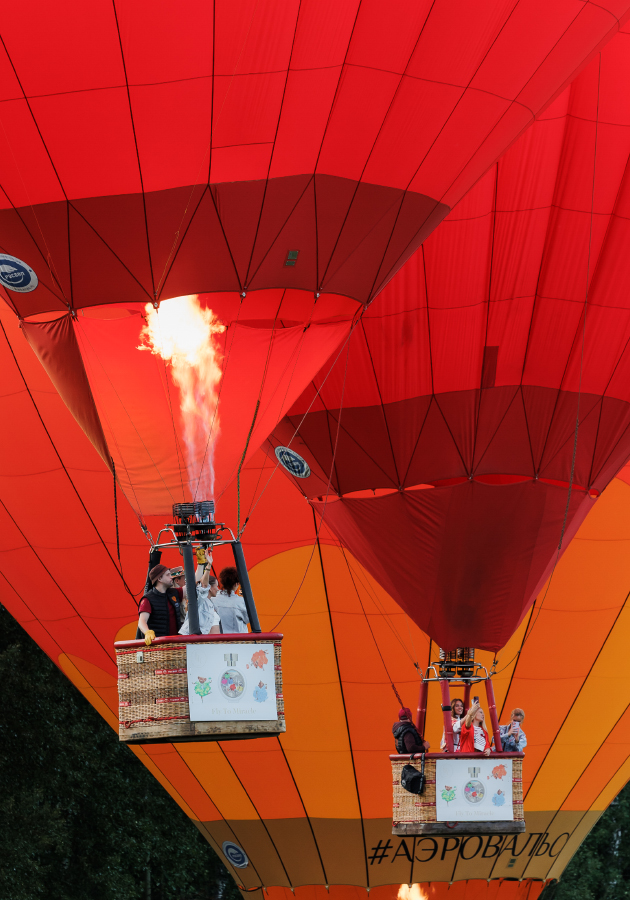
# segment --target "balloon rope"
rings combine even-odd
[[[309,405],[298,424],[286,446],[290,448],[300,429],[312,407],[319,396],[342,354],[350,340],[355,329],[359,323],[365,309],[362,309],[358,316],[351,326],[349,332],[338,353],[328,370],[319,387],[315,389],[315,393]],[[277,461],[265,485],[255,501],[252,501],[248,518],[252,515],[280,465]],[[315,386],[314,378],[311,383]],[[345,384],[345,374],[344,376],[344,386]]]
[[[354,576],[343,546],[340,546],[357,598],[362,610],[363,615],[371,635],[377,652],[383,665],[388,680],[399,702],[401,707],[406,706],[399,694],[388,668],[373,630],[372,625],[364,607]],[[390,625],[404,650],[409,654],[400,638],[391,625]],[[419,664],[410,659],[418,671],[419,671]],[[378,609],[375,596],[371,597]]]
[[[337,429],[328,479],[324,504],[319,523],[316,527],[316,531],[311,553],[304,572],[303,576],[292,600],[288,607],[271,631],[275,632],[283,620],[288,614],[295,602],[305,582],[316,548],[320,548],[320,561],[321,559],[321,552],[319,535],[324,522],[324,518],[330,490],[336,458],[339,436],[341,428],[341,421],[347,376],[350,346],[349,348],[349,335],[348,340],[344,346],[347,346],[347,352],[341,394],[341,400],[339,410],[339,417],[337,423]],[[314,520],[316,521],[315,511],[312,507]]]
[[[260,405],[260,397],[257,401],[254,414],[247,438],[237,474],[237,534],[240,536],[241,531],[240,526],[240,479],[241,471],[245,458],[257,417]]]
[[[315,295],[309,318],[303,330],[293,364],[293,368],[287,382],[286,388],[280,408],[281,412],[277,418],[274,427],[275,428],[282,417],[282,411],[285,407],[286,400],[293,383],[293,380],[301,354],[305,335],[307,330],[310,326],[317,301],[317,296]],[[244,522],[242,531],[244,531],[253,510],[254,501],[259,488],[263,475],[264,467],[260,467],[256,484],[252,494],[246,518]],[[282,374],[284,375],[288,369],[288,365]],[[283,292],[283,299],[286,292]],[[276,318],[276,320],[279,314],[279,309]]]
[[[286,291],[283,291],[282,297],[275,316],[265,362],[259,390],[258,397],[251,429],[246,442],[244,453],[245,454],[249,443],[253,427],[257,417],[266,382],[276,329],[278,319]],[[240,497],[239,499],[238,522],[237,532],[240,536]],[[220,499],[225,491],[225,486],[216,499]],[[244,456],[239,466],[238,473],[239,475],[244,460]],[[226,483],[232,481],[234,468],[230,476]],[[240,480],[237,479],[237,485],[240,489]],[[241,307],[239,307],[239,316],[242,303],[241,299]]]
[[[118,560],[122,570],[122,566],[120,554],[119,528],[118,517],[116,473],[114,460],[110,457],[111,461],[113,477],[114,508],[115,516],[116,542]]]
[[[378,650],[378,645],[375,638],[368,619],[357,585],[358,581],[372,601],[377,609],[378,613],[389,627],[392,633],[415,668],[419,672],[419,664],[417,660],[417,655],[409,627],[409,616],[405,613],[405,617],[415,657],[411,654],[380,601],[377,594],[371,587],[368,581],[362,578],[360,572],[353,569],[347,556],[345,549],[341,543],[339,543],[339,548],[346,564],[352,583],[364,616],[366,619]],[[391,678],[388,672],[388,677],[391,682]]]
[[[404,702],[401,698],[393,682],[391,682],[391,686],[399,703],[401,707],[401,708],[405,706]]]

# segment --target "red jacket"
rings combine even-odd
[[[462,719],[461,730],[461,734],[459,747],[457,752],[471,753],[482,751],[477,751],[474,745],[474,726],[467,727]],[[491,747],[490,739],[488,733],[484,730],[485,738],[486,742],[484,750],[490,749]]]

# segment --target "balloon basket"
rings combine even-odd
[[[430,835],[523,833],[526,829],[523,808],[522,779],[523,753],[493,753],[490,757],[466,753],[426,753],[425,758],[425,790],[419,795],[408,792],[401,786],[402,767],[409,764],[419,769],[421,760],[417,753],[412,761],[410,755],[391,755],[393,787],[393,811],[392,834],[397,835]],[[484,811],[489,811],[494,818],[484,819]]]
[[[155,639],[149,647],[141,640],[116,642],[115,647],[118,669],[119,703],[119,740],[128,743],[152,743],[251,739],[278,735],[286,731],[281,666],[281,633],[251,633],[224,635],[176,636]]]

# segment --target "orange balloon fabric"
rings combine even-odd
[[[424,669],[438,649],[325,528],[319,531],[307,502],[264,456],[258,453],[244,469],[241,503],[251,517],[243,539],[263,628],[278,627],[285,635],[284,675],[288,730],[280,739],[212,744],[147,745],[133,750],[208,839],[239,884],[264,899],[263,887],[280,900],[290,888],[305,899],[330,893],[342,900],[365,900],[368,894],[394,900],[401,885],[414,884],[410,898],[523,898],[537,896],[548,879],[559,876],[583,838],[629,777],[627,693],[618,680],[618,664],[628,630],[627,562],[630,533],[630,489],[624,480],[614,479],[561,559],[548,595],[500,653],[495,689],[502,722],[516,704],[526,710],[525,806],[528,831],[515,839],[469,843],[446,838],[424,841],[391,837],[390,727],[399,707],[391,686],[393,681],[406,705],[415,706],[418,694],[417,664]],[[0,448],[0,539],[4,605],[116,730],[118,701],[112,643],[135,630],[136,604],[124,588],[117,557],[111,474],[75,422],[19,332],[11,312],[1,312],[0,367],[3,389],[0,406],[4,420],[21,424]],[[148,547],[131,507],[119,496],[118,521],[123,575],[133,592],[142,590]],[[439,697],[430,691],[426,737],[436,747],[442,731]],[[251,861],[245,869],[235,869],[221,851],[224,840],[238,843]],[[228,522],[235,518],[236,494],[233,484],[221,500],[220,511]],[[575,730],[594,707],[598,712],[584,743],[574,744]],[[549,646],[554,647],[555,669],[549,669]],[[155,517],[147,522],[153,531],[164,521]],[[480,652],[479,659],[489,665],[492,655]],[[94,606],[95,595],[107,601]]]

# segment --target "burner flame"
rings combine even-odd
[[[428,895],[418,882],[410,885],[406,884],[402,884],[399,889],[397,896],[397,900],[428,900]]]
[[[222,374],[221,365],[222,358],[216,343],[216,336],[226,330],[210,309],[201,309],[198,296],[192,295],[164,300],[156,310],[150,303],[145,306],[146,323],[141,332],[138,350],[147,350],[162,359],[169,365],[173,381],[179,390],[180,408],[183,422],[190,492],[192,497],[214,498],[214,451],[219,434],[218,389]]]

